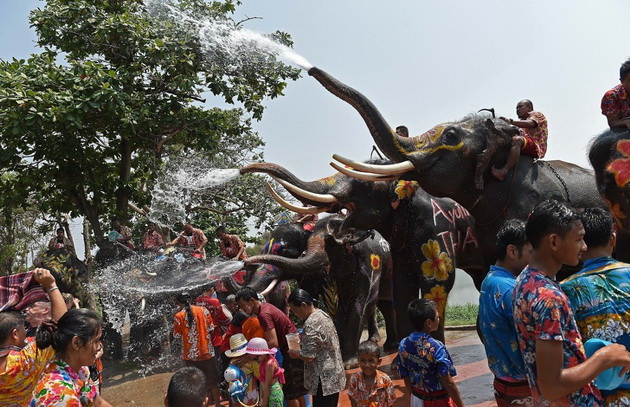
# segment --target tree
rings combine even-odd
[[[19,174],[12,187],[34,198],[42,212],[53,214],[69,213],[73,216],[86,216],[98,245],[106,244],[103,228],[108,217],[130,218],[128,202],[150,205],[150,191],[156,176],[172,154],[188,155],[200,152],[209,156],[217,155],[223,147],[217,141],[243,137],[260,140],[251,127],[251,120],[261,118],[264,108],[262,100],[282,95],[287,79],[298,79],[299,71],[281,63],[272,54],[259,54],[234,60],[220,49],[209,49],[195,27],[172,18],[155,19],[147,14],[145,3],[139,0],[47,0],[45,7],[32,11],[30,20],[38,35],[38,42],[44,51],[26,60],[0,61],[0,170]],[[199,0],[180,0],[168,5],[189,17],[219,23],[231,30],[240,30],[242,24],[231,19],[238,1],[206,2]],[[224,109],[199,105],[205,93],[211,93],[229,103],[240,103],[242,108]],[[289,35],[277,31],[269,37],[288,46],[292,45]]]

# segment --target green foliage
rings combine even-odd
[[[260,119],[264,109],[263,100],[281,95],[288,79],[297,79],[299,71],[263,55],[253,64],[231,64],[226,55],[216,54],[209,58],[197,33],[172,19],[152,19],[145,11],[145,2],[137,0],[48,0],[45,6],[32,12],[30,20],[38,35],[38,43],[45,51],[26,60],[0,61],[0,171],[12,171],[18,174],[14,189],[35,200],[42,211],[55,216],[62,213],[87,217],[98,243],[104,243],[104,228],[110,218],[116,216],[129,221],[128,201],[150,205],[150,188],[169,157],[202,152],[212,158],[225,148],[220,139],[241,147],[259,148],[263,143],[251,127],[250,118]],[[207,2],[200,0],[182,0],[174,3],[176,7],[199,17],[219,20],[237,30],[241,26],[230,18],[239,1]],[[230,103],[239,103],[243,108],[225,109],[198,105],[208,91]],[[243,191],[264,200],[262,190],[252,181]],[[273,33],[274,38],[290,46],[290,38],[285,33]],[[239,214],[233,222],[238,225],[243,221]],[[15,201],[15,206],[20,207],[24,201]],[[250,158],[261,159],[259,154]]]
[[[445,324],[448,326],[475,325],[476,323],[479,310],[478,304],[468,303],[464,305],[447,305],[446,312],[446,317]]]

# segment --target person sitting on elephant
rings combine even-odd
[[[117,243],[122,245],[132,250],[136,250],[132,240],[132,233],[130,228],[123,225],[118,219],[114,219],[111,223],[112,230],[108,233],[108,240],[113,243]]]
[[[65,236],[65,232],[63,228],[58,228],[56,231],[56,236],[50,239],[48,246],[49,250],[60,249],[64,249],[71,253],[74,256],[76,256],[75,248],[71,240]]]
[[[403,125],[399,125],[401,126],[396,127],[396,134],[400,136],[401,137],[409,137],[409,132],[407,127]]]
[[[192,256],[202,260],[206,259],[205,247],[208,241],[207,238],[201,229],[195,228],[189,223],[184,224],[184,230],[172,241],[166,244],[167,248],[178,244],[192,250]]]
[[[143,249],[150,251],[157,251],[164,246],[164,240],[155,223],[153,222],[147,222],[148,229],[144,234],[142,239],[142,243]]]
[[[215,231],[216,236],[220,239],[220,248],[223,256],[231,260],[243,260],[247,258],[247,254],[245,251],[245,245],[239,236],[235,235],[227,234],[226,226],[222,226],[217,227]]]
[[[602,99],[601,104],[602,114],[606,116],[609,126],[613,130],[625,130],[630,129],[630,58],[620,66],[620,79],[621,83],[616,86],[605,93]]]
[[[312,232],[318,220],[318,214],[302,213],[297,213],[294,217],[294,222],[302,224],[304,230]]]
[[[498,168],[492,167],[491,171],[493,176],[499,180],[503,180],[509,171],[518,161],[521,153],[536,159],[544,158],[547,148],[548,129],[546,117],[540,112],[534,111],[533,104],[529,99],[523,99],[517,103],[516,110],[518,120],[502,117],[500,119],[519,128],[519,135],[512,137],[511,146],[506,162],[502,168]]]

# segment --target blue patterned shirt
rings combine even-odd
[[[444,344],[440,341],[423,332],[414,332],[400,342],[398,368],[402,378],[409,377],[412,387],[428,393],[439,391],[444,389],[439,378],[447,375],[454,376],[457,374],[450,356]]]
[[[479,327],[481,332],[486,353],[488,357],[488,365],[495,377],[505,380],[520,381],[526,380],[524,362],[519,347],[514,325],[512,297],[516,279],[513,273],[505,268],[493,265],[482,283],[479,304]]]
[[[535,406],[563,406],[598,407],[604,405],[602,396],[596,387],[590,383],[570,394],[551,401],[543,398],[538,385],[537,375],[536,340],[551,340],[561,342],[563,351],[563,369],[574,367],[586,360],[582,341],[567,297],[561,289],[559,283],[553,280],[537,269],[528,267],[517,277],[513,295],[514,305],[513,311],[516,330],[520,348],[522,353],[527,377],[534,400]]]
[[[630,264],[620,262],[610,257],[599,257],[585,261],[583,269],[561,283],[561,287],[568,297],[570,301],[580,333],[585,341],[592,338],[599,338],[610,342],[623,344],[626,348],[630,349]],[[627,390],[618,390],[612,393],[624,394],[629,405],[630,403],[630,384],[621,385]],[[607,401],[611,392],[604,392]]]

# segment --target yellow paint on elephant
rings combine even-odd
[[[330,177],[326,177],[319,180],[317,182],[329,185],[334,185],[336,182],[336,177],[334,176],[328,176]]]
[[[453,266],[452,259],[445,252],[441,252],[441,247],[437,241],[432,239],[422,245],[421,249],[423,254],[427,260],[422,263],[421,267],[423,275],[428,278],[434,278],[438,280],[445,280],[449,278],[449,273],[453,272]]]
[[[399,199],[409,199],[415,192],[419,187],[418,182],[414,181],[409,181],[399,180],[396,186],[394,191]]]
[[[423,296],[426,300],[431,300],[435,302],[437,306],[439,315],[442,317],[444,317],[447,300],[447,294],[444,286],[436,285],[429,290],[431,291]]]
[[[370,266],[371,266],[373,270],[375,270],[379,269],[381,263],[380,256],[376,254],[371,254],[370,257]]]

